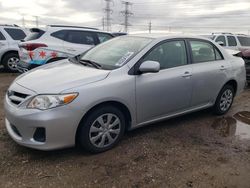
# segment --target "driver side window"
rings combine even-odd
[[[157,46],[150,52],[146,56],[144,59],[144,61],[156,61],[160,63],[160,68],[163,69],[171,68],[180,66],[188,64],[187,63],[187,58],[186,49],[184,41],[168,41],[170,42],[166,42]]]

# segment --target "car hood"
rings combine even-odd
[[[79,64],[72,63],[67,60],[62,60],[57,62],[56,62],[37,68],[22,75],[18,77],[15,81],[18,84],[39,94],[46,93],[51,93],[49,94],[58,93],[71,88],[78,87],[84,85],[102,80],[106,78],[111,71],[97,69]]]

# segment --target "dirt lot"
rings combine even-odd
[[[51,152],[44,152],[32,150],[19,146],[13,142],[7,134],[4,125],[3,99],[7,88],[16,75],[8,73],[0,73],[0,183],[0,187],[94,187],[206,187],[231,188],[238,187],[242,188],[250,186],[250,93],[250,89],[247,89],[241,96],[237,97],[231,110],[225,117],[217,117],[212,114],[211,110],[207,110],[200,112],[191,114],[146,127],[127,133],[122,142],[114,149],[105,153],[95,155],[91,155],[74,148]]]

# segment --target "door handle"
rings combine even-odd
[[[220,68],[220,70],[223,70],[221,71],[226,70],[226,68],[223,64]]]
[[[186,71],[182,76],[182,77],[187,78],[187,77],[191,77],[192,75],[190,72]]]

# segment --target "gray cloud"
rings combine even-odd
[[[130,32],[147,30],[149,21],[151,21],[153,30],[185,32],[201,32],[206,33],[214,31],[241,32],[248,33],[250,29],[249,19],[250,17],[250,4],[249,0],[222,0],[218,1],[214,0],[155,0],[130,0],[133,4],[131,8],[133,15],[129,18],[131,25]],[[46,10],[46,14],[40,15],[39,20],[42,25],[55,23],[60,24],[83,25],[88,26],[102,28],[102,19],[104,15],[103,9],[105,5],[104,0],[94,0],[90,1],[76,0],[61,0],[61,2],[65,3],[65,8],[58,9],[56,4],[50,3],[47,4],[42,1],[38,0],[37,4]],[[124,19],[120,11],[125,9],[120,0],[113,0],[113,3],[111,7],[113,9],[112,20],[112,30],[115,31],[123,29],[122,23]],[[0,1],[0,12],[1,23],[12,23],[21,24],[21,17],[10,18],[2,17],[3,12],[19,12],[19,7],[4,7]],[[92,19],[89,21],[85,21],[84,15],[82,18],[83,22],[65,18],[84,13],[90,15]],[[35,23],[31,19],[30,24]]]

